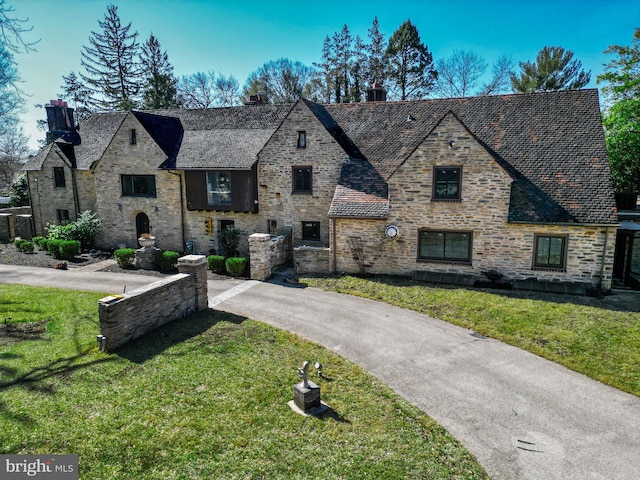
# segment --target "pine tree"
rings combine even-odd
[[[385,84],[387,80],[387,69],[384,57],[385,55],[385,42],[383,34],[379,30],[379,25],[377,17],[374,17],[371,28],[368,31],[368,36],[370,43],[366,46],[367,50],[368,58],[366,73],[367,77],[367,82]]]
[[[403,100],[424,98],[431,90],[437,78],[437,73],[433,66],[433,58],[427,47],[422,43],[417,29],[408,19],[396,30],[390,39],[385,56],[385,60],[389,67],[388,78],[394,90],[389,94]]]
[[[580,61],[573,59],[573,52],[560,47],[553,47],[545,46],[537,55],[535,62],[520,62],[521,74],[511,74],[511,83],[514,92],[530,92],[553,91],[571,89],[580,89],[590,82],[590,73],[580,69],[582,65]]]
[[[91,91],[78,77],[75,72],[72,71],[68,76],[63,76],[64,83],[61,87],[62,93],[59,97],[67,100],[74,109],[74,120],[79,123],[86,118],[92,113],[89,106]]]
[[[178,107],[177,94],[177,80],[173,74],[173,67],[169,62],[167,53],[162,51],[159,42],[152,32],[149,38],[142,47],[141,51],[140,62],[146,77],[142,100],[142,109],[165,109]]]
[[[141,83],[142,73],[138,60],[140,47],[137,41],[137,32],[130,33],[131,23],[123,27],[117,13],[117,7],[113,5],[108,5],[104,21],[97,21],[103,32],[92,32],[89,41],[91,45],[83,47],[81,63],[86,70],[86,74],[81,74],[81,78],[92,91],[88,104],[92,109],[121,110],[130,110],[136,106]]]

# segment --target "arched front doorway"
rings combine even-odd
[[[143,233],[150,233],[149,224],[149,217],[143,212],[136,215],[136,230],[137,234],[136,238],[140,238]]]

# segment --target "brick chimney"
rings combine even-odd
[[[45,105],[48,126],[47,141],[49,143],[56,139],[60,138],[66,142],[75,145],[80,144],[80,138],[75,125],[73,115],[74,109],[69,107],[67,103],[61,99],[49,101],[49,105]]]
[[[250,100],[243,103],[246,105],[260,105],[264,104],[264,98],[262,94],[258,93],[254,95],[250,95],[249,99]]]
[[[367,102],[386,101],[386,96],[387,92],[380,83],[374,82],[371,88],[367,89]]]

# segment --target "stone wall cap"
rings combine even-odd
[[[178,265],[196,265],[205,264],[207,261],[206,256],[201,255],[189,254],[191,255],[186,255],[178,259]]]
[[[254,233],[250,235],[249,236],[250,239],[269,240],[271,239],[271,235],[270,234],[260,233]]]

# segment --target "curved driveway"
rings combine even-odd
[[[308,288],[300,288],[281,283],[231,280],[209,280],[210,307],[268,323],[319,343],[356,362],[439,422],[474,454],[493,479],[563,479],[640,480],[640,398],[624,393],[524,351],[421,314],[365,299]],[[0,265],[0,283],[24,283],[109,292],[122,291],[122,283],[143,285],[157,281],[154,277],[98,272],[57,272],[52,269],[29,269]],[[331,364],[324,368],[330,376]]]

